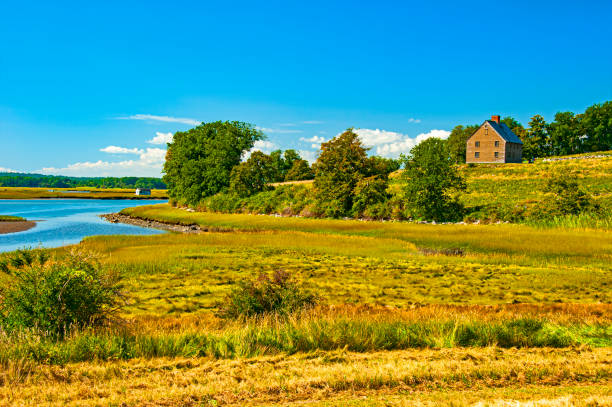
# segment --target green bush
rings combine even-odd
[[[62,258],[51,259],[44,250],[19,250],[0,262],[0,272],[5,273],[8,277],[0,288],[0,325],[4,331],[13,331],[26,328],[35,329],[53,337],[63,337],[70,329],[101,325],[109,321],[120,309],[122,297],[119,290],[118,279],[113,275],[102,272],[99,266],[92,257],[82,253],[73,252]]]
[[[237,288],[230,293],[219,315],[224,318],[244,318],[268,314],[286,315],[302,309],[314,306],[317,300],[315,296],[306,292],[291,279],[288,273],[278,269],[270,276],[262,272],[255,281],[242,281]]]

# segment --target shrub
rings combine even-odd
[[[271,276],[262,272],[255,281],[242,281],[237,288],[230,293],[225,304],[221,309],[220,316],[224,318],[242,318],[269,314],[286,315],[302,309],[314,306],[317,300],[315,296],[306,292],[290,279],[289,273],[277,269]]]
[[[599,206],[595,203],[590,195],[581,189],[576,181],[563,174],[557,174],[546,182],[544,191],[548,194],[543,200],[526,210],[526,217],[533,219],[550,219],[570,215],[578,215],[584,213],[599,211]]]
[[[25,328],[31,328],[44,332],[53,337],[63,337],[69,329],[100,325],[109,321],[120,309],[122,297],[119,290],[118,280],[114,275],[103,273],[91,255],[73,252],[63,258],[51,259],[44,250],[19,250],[0,263],[0,271],[8,275],[8,280],[0,289],[0,324],[5,331],[12,331]]]

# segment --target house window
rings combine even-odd
[[[494,154],[495,158],[499,158],[499,152],[495,152]]]
[[[476,141],[475,143],[475,147],[480,147],[480,141]]]
[[[475,152],[475,158],[479,158],[479,152]]]
[[[495,141],[495,147],[499,147],[499,141]]]

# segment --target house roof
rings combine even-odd
[[[484,121],[489,125],[507,142],[523,144],[519,137],[503,122],[498,123],[490,120]]]

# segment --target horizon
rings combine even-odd
[[[532,115],[541,114],[549,122],[558,111],[583,112],[589,106],[612,99],[612,28],[607,22],[612,4],[604,1],[577,5],[571,2],[515,3],[511,7],[479,2],[459,6],[451,2],[411,5],[386,2],[356,8],[347,2],[294,5],[272,2],[260,5],[239,2],[229,7],[191,3],[180,9],[154,2],[143,5],[108,2],[101,6],[67,3],[60,8],[37,1],[27,7],[9,3],[0,19],[0,35],[7,40],[0,44],[0,138],[3,144],[0,171],[88,177],[160,176],[167,143],[174,132],[187,130],[202,121],[237,120],[254,124],[268,136],[255,147],[261,151],[295,149],[312,162],[320,143],[353,126],[375,154],[393,158],[429,136],[446,138],[455,125],[479,124],[493,115],[512,116],[525,126]]]

